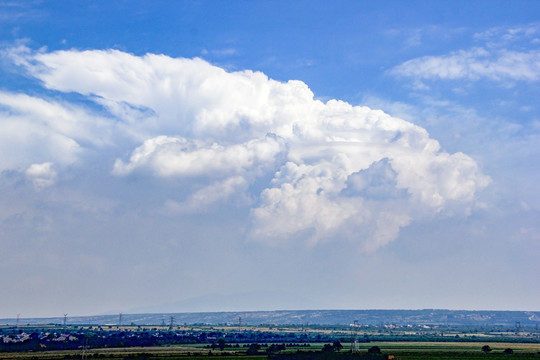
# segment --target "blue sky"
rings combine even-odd
[[[540,3],[533,1],[438,2],[296,1],[95,1],[86,3],[55,1],[0,1],[0,286],[9,296],[0,298],[0,317],[79,315],[113,312],[308,309],[412,309],[417,308],[539,310],[540,202],[540,138]]]

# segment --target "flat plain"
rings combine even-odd
[[[386,359],[390,354],[394,359],[409,360],[440,359],[445,360],[519,360],[540,359],[540,343],[489,343],[491,350],[488,354],[482,351],[483,343],[473,342],[446,342],[442,343],[434,342],[372,342],[358,345],[358,359]],[[209,351],[205,343],[197,346],[171,346],[149,347],[115,348],[108,348],[81,350],[30,352],[0,353],[0,359],[25,359],[48,360],[71,359],[115,359],[134,360],[151,359],[172,360],[176,359],[211,360],[261,360],[269,357],[263,352],[258,355],[247,355],[244,350],[232,347],[227,347],[223,350]],[[289,354],[293,360],[294,355],[298,350],[306,352],[306,348],[288,347],[284,354]],[[350,353],[350,349],[345,348],[341,351],[333,354],[325,359],[339,359],[343,354]],[[367,357],[368,349],[377,345],[381,350],[381,354]],[[312,343],[308,352],[315,354],[319,353],[323,344]],[[513,354],[505,354],[504,349],[512,349]]]

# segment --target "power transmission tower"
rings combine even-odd
[[[69,314],[64,314],[63,325],[65,327],[66,327],[67,319],[67,315]]]
[[[174,322],[174,316],[170,316],[170,320],[169,329],[172,330]]]
[[[240,315],[238,318],[238,323],[239,329],[242,325],[242,318]]]
[[[352,334],[351,349],[351,353],[358,353],[359,351],[359,344],[358,331],[359,327],[358,320],[354,320],[353,325],[352,323],[353,329]]]
[[[88,359],[87,348],[88,350],[88,338],[85,338],[84,344],[82,350],[81,359],[86,360],[84,359]]]
[[[122,323],[122,314],[120,311],[119,316],[118,327],[119,329]]]

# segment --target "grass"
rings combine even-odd
[[[492,351],[486,354],[481,349],[484,343],[472,342],[439,343],[435,342],[372,342],[359,344],[360,354],[366,354],[368,349],[373,346],[378,346],[385,355],[393,354],[396,360],[425,360],[430,359],[447,360],[540,360],[540,344],[524,343],[488,343]],[[141,360],[145,359],[166,360],[182,359],[199,360],[265,360],[267,355],[246,356],[244,352],[246,348],[228,348],[224,351],[214,350],[209,357],[209,349],[193,346],[167,346],[163,347],[104,348],[87,350],[88,359],[104,359]],[[12,359],[17,360],[45,360],[78,359],[82,358],[82,350],[68,350],[63,351],[26,352],[22,353],[0,353],[0,360]],[[323,344],[312,344],[311,350],[316,351],[321,348]],[[502,352],[509,347],[515,352],[509,356]],[[346,343],[341,353],[346,353],[349,349]],[[295,352],[297,348],[288,348],[287,352]]]
[[[540,360],[540,344],[518,343],[488,343],[492,351],[486,354],[481,349],[484,344],[476,342],[466,343],[462,342],[450,343],[424,342],[381,342],[377,343],[361,344],[361,351],[366,350],[370,347],[376,345],[380,347],[383,354],[390,354],[394,355],[396,359],[407,360],[425,360],[429,359],[446,360],[527,360],[531,359]],[[503,351],[510,347],[515,353],[511,355],[504,354]]]

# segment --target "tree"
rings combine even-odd
[[[506,348],[503,352],[503,353],[508,355],[513,354],[513,350],[510,348]]]
[[[482,351],[487,354],[488,353],[491,351],[492,351],[492,350],[489,345],[485,345],[482,347]]]
[[[372,346],[372,347],[368,349],[368,354],[381,354],[381,350],[380,347],[376,346]]]
[[[250,344],[250,345],[246,353],[248,354],[246,355],[254,355],[258,354],[259,351],[261,347],[260,344]]]
[[[225,340],[222,338],[221,337],[218,341],[218,346],[221,351],[223,351],[225,347]]]
[[[337,351],[338,352],[343,349],[343,345],[339,342],[341,341],[334,341],[333,343],[333,347],[334,351]]]
[[[323,349],[322,347],[321,352],[332,352],[334,351],[334,347],[330,344],[324,344]]]
[[[272,344],[267,348],[266,352],[269,354],[278,352],[286,349],[285,345],[283,344]]]

